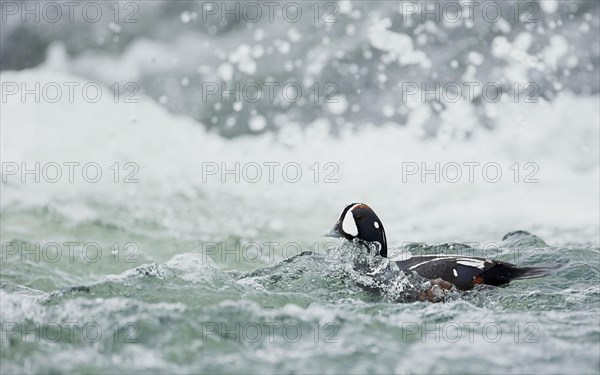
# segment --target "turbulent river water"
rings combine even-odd
[[[1,373],[192,373],[598,373],[600,366],[600,246],[598,46],[598,5],[591,2],[541,2],[535,28],[516,22],[467,24],[404,23],[396,2],[339,2],[339,24],[320,26],[312,22],[283,25],[262,21],[248,30],[238,24],[202,23],[197,2],[139,2],[139,24],[90,23],[21,25],[16,20],[3,23],[3,38],[19,35],[44,47],[41,56],[30,56],[16,44],[2,39],[2,210],[0,275]],[[481,256],[523,265],[560,265],[550,276],[464,292],[447,291],[434,303],[418,299],[419,293],[431,287],[427,280],[396,270],[392,261],[408,254],[452,254]],[[315,82],[339,82],[337,104],[214,103],[201,101],[201,81],[214,76],[214,82],[298,80],[308,93]],[[495,102],[403,103],[396,84],[410,79],[497,81],[509,89],[511,80],[538,81],[541,95],[532,103],[509,96]],[[373,207],[386,227],[390,260],[372,255],[363,244],[322,238],[319,234],[332,227],[345,205],[362,201]],[[135,101],[126,101],[114,91],[136,81]],[[81,92],[92,81],[102,94],[93,100]],[[13,91],[34,88],[39,84],[41,100]],[[18,64],[26,57],[36,64]]]

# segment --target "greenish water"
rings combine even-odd
[[[145,262],[144,255],[125,252],[133,263],[115,262],[117,252],[111,252],[93,262],[82,260],[80,252],[71,260],[64,254],[56,262],[50,248],[36,250],[35,243],[16,236],[19,223],[45,222],[49,228],[83,236],[113,234],[112,239],[119,238],[119,229],[96,222],[71,226],[55,223],[48,212],[32,211],[21,216],[3,216],[3,238],[14,238],[3,246],[1,275],[2,373],[308,373],[598,373],[600,341],[599,247],[573,243],[550,247],[534,237],[524,235],[493,248],[495,258],[527,265],[558,263],[563,267],[548,277],[514,282],[504,288],[480,287],[468,292],[447,292],[442,303],[416,301],[415,293],[429,286],[425,279],[397,272],[385,259],[367,255],[363,246],[346,242],[315,248],[272,263],[251,264],[247,259],[236,262],[229,251],[230,262],[222,263],[223,253],[207,246],[193,248],[191,241],[170,250],[177,254],[163,262]],[[459,252],[488,256],[491,251],[450,246],[411,245],[410,251],[426,254]],[[149,232],[137,238],[143,246],[169,246],[167,242],[149,238]],[[88,257],[96,259],[90,249]]]
[[[404,23],[397,2],[345,2],[338,25],[320,26],[306,16],[302,24],[221,25],[213,35],[210,25],[184,21],[197,2],[140,1],[139,24],[123,26],[119,39],[111,16],[96,24],[21,24],[18,16],[0,34],[24,33],[24,43],[2,44],[20,69],[30,54],[30,43],[49,42],[48,51],[35,51],[36,59],[47,53],[46,63],[31,69],[1,72],[1,80],[17,87],[52,87],[57,81],[85,87],[93,78],[106,93],[97,103],[62,96],[58,102],[23,100],[17,93],[1,103],[2,147],[0,290],[0,374],[161,373],[308,373],[596,374],[600,373],[600,230],[598,52],[598,2],[562,2],[557,11],[548,0],[537,25]],[[368,202],[384,223],[392,258],[405,253],[478,255],[526,266],[557,264],[561,267],[545,278],[517,281],[500,288],[480,287],[468,292],[447,292],[438,304],[416,299],[430,284],[425,280],[398,272],[390,262],[367,255],[364,248],[351,243],[327,242],[318,235],[335,223],[342,208],[351,202]],[[338,83],[340,106],[303,100],[297,103],[202,103],[200,83],[217,77],[229,86],[275,80],[303,82],[305,93],[315,84]],[[401,103],[403,81],[447,84],[449,79],[496,83],[511,88],[528,82],[540,84],[539,102],[516,102],[509,96],[499,101],[419,102]],[[71,181],[65,167],[57,183],[3,167],[75,163],[100,165],[103,179],[91,183],[79,168]],[[270,182],[266,167],[259,182],[224,174],[204,175],[205,161],[229,171],[236,166],[281,164]],[[115,103],[113,92],[131,81],[139,82],[139,102]],[[473,176],[463,167],[460,181],[423,171],[478,164]],[[406,43],[422,63],[409,65],[388,39]],[[281,172],[285,163],[300,166],[303,178],[294,182]],[[241,71],[240,58],[252,49],[257,72]],[[539,235],[501,239],[505,233],[521,229]],[[499,167],[502,177],[482,174],[485,164]],[[402,168],[418,165],[423,173],[407,175]],[[135,165],[135,181],[124,181],[131,171],[123,166]]]

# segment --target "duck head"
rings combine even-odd
[[[356,238],[368,242],[378,242],[381,246],[380,255],[387,258],[387,243],[384,228],[380,220],[373,210],[367,205],[363,203],[352,203],[345,207],[333,229],[323,235],[327,237],[344,238],[351,240]]]

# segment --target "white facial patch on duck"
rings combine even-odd
[[[352,236],[357,236],[358,234],[358,230],[352,212],[352,208],[346,212],[342,224],[342,228],[344,232]]]
[[[374,222],[374,227],[378,229],[379,229],[379,223],[378,222]]]
[[[485,262],[481,260],[475,259],[460,259],[455,262],[459,264],[471,267],[475,267],[480,269],[484,269],[485,267]]]
[[[453,268],[453,273],[455,277],[458,277],[458,273],[455,268],[454,270]]]

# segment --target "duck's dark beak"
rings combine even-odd
[[[336,224],[333,229],[332,229],[321,234],[323,237],[327,237],[338,238],[344,237],[344,235],[340,232],[338,223]]]

